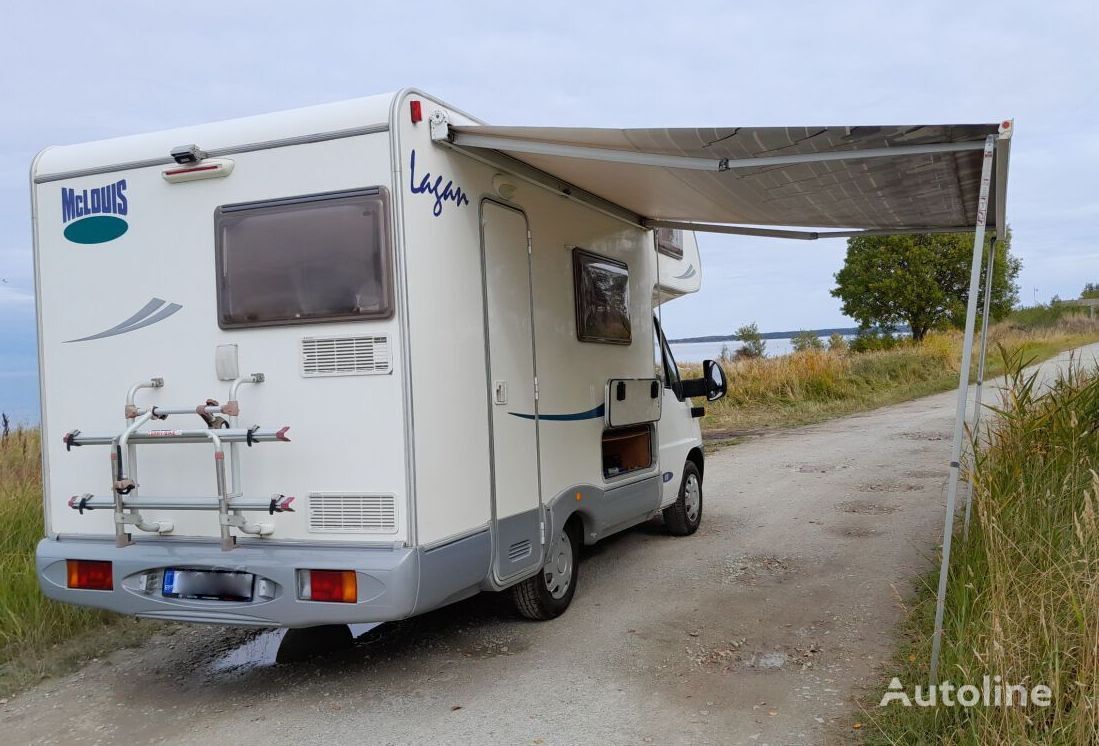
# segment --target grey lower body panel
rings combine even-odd
[[[119,549],[113,542],[94,539],[43,539],[35,550],[39,583],[45,595],[59,601],[149,618],[246,626],[304,627],[326,624],[377,622],[401,619],[430,610],[475,593],[490,569],[491,543],[488,529],[427,551],[421,548],[327,547],[320,545],[273,545],[247,544],[225,553],[217,543],[143,541]],[[160,590],[163,571],[169,568],[230,571],[254,574],[257,590],[265,580],[263,596],[257,592],[252,601],[199,600],[165,597]],[[297,571],[301,569],[328,569],[355,570],[359,597],[356,603],[313,602],[297,599]],[[68,589],[66,563],[68,559],[112,561],[113,591]]]
[[[531,510],[495,520],[497,546],[496,575],[499,579],[513,578],[542,564],[541,552],[542,508],[538,507]]]
[[[551,519],[551,535],[561,530],[567,520],[575,514],[579,514],[582,520],[584,544],[592,544],[601,539],[644,521],[659,511],[662,493],[662,483],[660,473],[639,480],[607,489],[587,484],[574,485],[556,496],[548,503]]]

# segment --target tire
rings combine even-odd
[[[663,511],[664,522],[669,533],[676,536],[687,536],[695,533],[701,523],[703,503],[702,479],[698,469],[693,461],[688,460],[685,465],[683,476],[677,500]]]
[[[542,621],[557,617],[567,609],[575,593],[578,580],[579,536],[573,523],[563,528],[549,544],[547,554],[547,561],[542,571],[512,587],[512,598],[518,612],[528,619]]]

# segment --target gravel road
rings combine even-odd
[[[861,719],[854,699],[878,682],[894,646],[894,630],[914,578],[929,568],[940,538],[954,396],[943,394],[822,424],[768,435],[711,454],[706,462],[704,524],[692,538],[670,538],[657,522],[639,527],[588,550],[582,562],[579,588],[570,611],[557,620],[540,624],[517,619],[503,598],[484,595],[420,618],[365,631],[351,648],[299,663],[273,663],[281,632],[250,636],[238,630],[180,627],[137,649],[119,652],[63,679],[48,681],[0,706],[0,742],[7,743],[392,743],[615,744],[630,743],[781,744],[843,741]],[[1099,354],[1099,344],[1083,349],[1088,360]],[[1045,368],[1066,364],[1063,355]]]

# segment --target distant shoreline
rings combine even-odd
[[[736,335],[711,335],[709,336],[693,337],[668,340],[669,344],[680,344],[726,342],[733,342],[740,341]],[[853,336],[858,334],[860,330],[857,326],[846,328],[830,328],[807,330],[812,334],[819,337],[830,336],[837,333],[844,336]],[[761,333],[760,337],[765,340],[776,339],[792,339],[806,330],[796,330],[794,331],[782,331]],[[904,334],[910,331],[907,326],[900,326],[893,332]]]

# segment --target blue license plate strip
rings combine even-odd
[[[163,573],[162,592],[164,597],[194,600],[250,601],[253,599],[254,575],[250,573],[227,571],[166,568]]]

